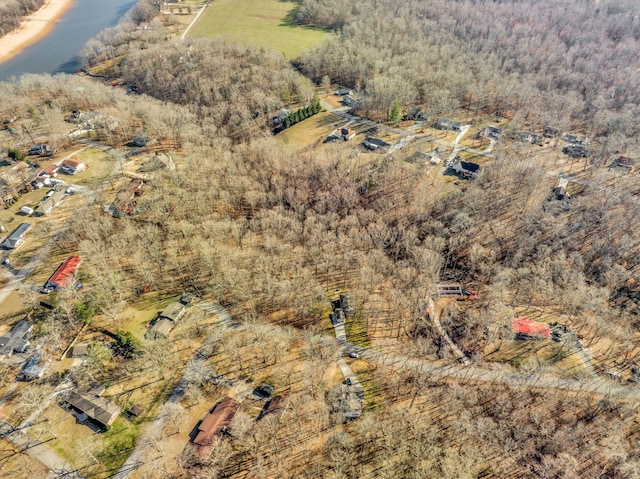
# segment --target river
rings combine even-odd
[[[74,0],[73,6],[67,10],[48,35],[36,43],[28,47],[15,57],[5,62],[0,64],[0,81],[8,80],[12,77],[17,77],[24,73],[56,73],[60,72],[71,73],[75,72],[79,67],[76,56],[88,40],[94,37],[105,28],[115,25],[120,18],[135,4],[135,0]]]

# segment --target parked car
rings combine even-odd
[[[350,354],[349,352],[349,357],[354,358],[359,358],[361,357],[360,353],[356,352],[351,352]]]

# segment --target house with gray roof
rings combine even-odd
[[[25,237],[30,230],[32,226],[28,223],[22,223],[0,244],[0,248],[7,250],[12,249],[16,249],[24,243]]]
[[[11,331],[0,337],[0,359],[15,353],[24,353],[27,349],[29,344],[28,337],[33,327],[32,323],[26,320],[21,320],[14,325]]]

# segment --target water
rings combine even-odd
[[[17,56],[5,62],[0,64],[0,81],[19,76],[24,73],[56,73],[60,72],[73,73],[80,67],[76,57],[86,41],[94,37],[102,30],[113,25],[135,4],[135,0],[74,0],[73,6],[67,10],[48,35],[36,43],[26,48]]]

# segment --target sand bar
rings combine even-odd
[[[37,11],[27,17],[21,24],[19,28],[0,38],[0,63],[9,60],[18,54],[25,48],[31,45],[47,35],[51,30],[57,21],[69,7],[73,4],[73,0],[46,0],[45,4]]]

